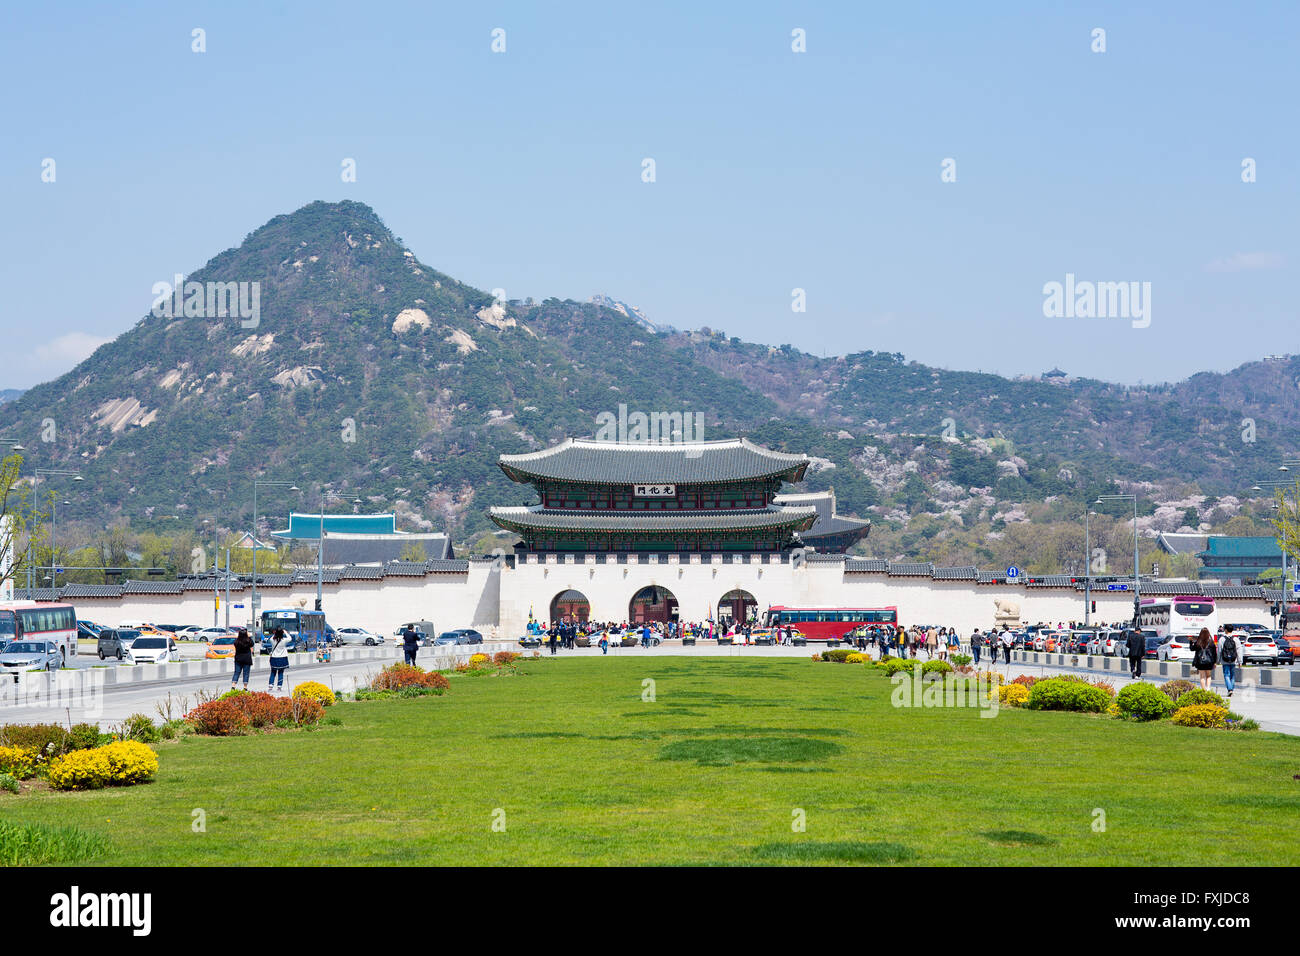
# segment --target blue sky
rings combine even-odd
[[[270,218],[318,199],[368,202],[425,263],[481,288],[503,287],[511,298],[608,294],[638,305],[652,320],[831,354],[875,348],[943,367],[1032,374],[1051,368],[1123,382],[1172,380],[1294,349],[1300,213],[1300,145],[1294,104],[1300,73],[1300,4],[856,4],[558,4],[272,3],[51,4],[15,7],[0,38],[0,193],[7,216],[0,237],[1,322],[10,356],[0,387],[26,387],[66,371],[97,342],[118,336],[148,311],[153,283],[196,268]],[[1151,282],[1151,326],[1138,330],[1121,318],[1044,318],[1042,286],[1070,273],[1082,280]],[[357,183],[340,181],[343,158],[357,160]],[[193,28],[206,30],[207,53],[190,52]],[[792,289],[806,289],[807,313],[791,312]],[[806,30],[807,53],[791,52],[792,29]],[[957,182],[940,182],[941,162],[956,159]],[[1257,182],[1241,182],[1243,158],[1257,161]],[[492,29],[506,30],[506,52],[491,52]],[[656,160],[656,182],[641,182],[643,158]],[[56,182],[40,181],[44,158],[56,160]],[[1091,52],[1096,27],[1106,30],[1106,53]]]

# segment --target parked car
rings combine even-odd
[[[230,659],[235,656],[235,636],[226,635],[213,638],[209,643],[208,649],[205,655],[206,659]]]
[[[1225,622],[1224,626],[1230,623],[1235,631],[1245,632],[1247,634],[1270,633],[1277,633],[1270,630],[1267,626],[1260,624],[1245,624]]]
[[[452,644],[463,645],[483,643],[483,637],[478,631],[466,628],[461,628],[445,632],[439,635],[436,641],[436,645],[447,645]]]
[[[126,662],[130,664],[163,663],[179,659],[179,653],[175,640],[169,637],[151,636],[146,634],[137,638],[126,651]]]
[[[529,633],[524,635],[518,642],[521,647],[533,649],[541,647],[545,639],[543,635],[533,633]]]
[[[360,644],[367,646],[375,646],[383,644],[385,640],[384,636],[369,631],[365,628],[352,626],[337,628],[336,637],[339,645]]]
[[[102,630],[102,626],[87,620],[77,620],[78,640],[97,640],[99,632]]]
[[[1093,633],[1086,645],[1085,654],[1104,656],[1113,654],[1116,632],[1108,630],[1100,630]]]
[[[1278,664],[1283,665],[1295,665],[1295,655],[1300,639],[1288,639],[1280,632],[1270,630],[1269,634],[1273,637],[1278,649]]]
[[[9,643],[0,654],[0,669],[7,672],[39,670],[54,671],[63,666],[62,654],[55,642],[35,640],[17,640]]]
[[[172,632],[177,640],[199,640],[199,632],[203,630],[202,626],[196,625],[185,625],[178,628]]]
[[[97,652],[101,661],[113,656],[120,661],[124,659],[131,645],[141,634],[138,630],[118,628],[104,628],[99,633],[97,640]]]
[[[1164,639],[1148,632],[1144,631],[1145,649],[1144,657],[1150,659],[1156,659],[1158,656],[1158,649],[1163,644]]]
[[[1242,652],[1242,663],[1268,663],[1272,665],[1277,665],[1280,658],[1278,644],[1269,632],[1246,635],[1241,642]]]
[[[777,637],[774,631],[766,628],[752,630],[750,638],[752,643],[757,646],[775,645],[777,642]]]
[[[1192,662],[1194,655],[1194,650],[1189,636],[1170,635],[1158,647],[1157,658],[1162,661]]]
[[[205,627],[196,632],[196,638],[201,641],[206,642],[211,642],[216,639],[223,637],[230,637],[233,639],[237,632],[235,628],[218,627]]]

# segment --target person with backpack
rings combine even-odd
[[[1218,657],[1208,628],[1202,628],[1193,644],[1193,669],[1197,670],[1202,689],[1210,691],[1214,669]]]
[[[1227,690],[1227,698],[1231,698],[1235,687],[1238,663],[1241,656],[1241,650],[1232,624],[1226,624],[1224,628],[1224,634],[1218,645],[1217,651],[1219,662],[1222,668],[1224,682]]]
[[[1135,628],[1129,630],[1126,639],[1126,651],[1129,662],[1131,677],[1136,680],[1142,679],[1143,662],[1145,655],[1145,639],[1140,630]]]
[[[285,671],[289,665],[288,652],[288,642],[283,628],[277,627],[273,633],[273,641],[269,656],[270,674],[268,681],[268,694],[274,689],[282,691]]]

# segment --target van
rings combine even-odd
[[[399,646],[404,631],[409,628],[415,631],[419,637],[419,643],[423,646],[429,646],[433,640],[433,636],[437,633],[434,623],[430,621],[415,621],[399,625],[393,635],[398,638]]]
[[[140,630],[124,628],[104,628],[99,633],[97,640],[97,654],[102,661],[112,656],[120,661],[125,658],[126,652],[141,634]]]

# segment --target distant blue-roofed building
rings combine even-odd
[[[1207,539],[1205,549],[1196,554],[1202,565],[1201,578],[1214,578],[1228,585],[1247,585],[1255,583],[1268,570],[1280,570],[1282,566],[1282,551],[1275,538],[1268,536],[1240,536],[1214,535]]]
[[[368,515],[326,514],[323,519],[325,542],[323,564],[332,567],[355,565],[386,565],[414,552],[422,560],[444,560],[454,558],[450,537],[444,533],[415,533],[400,531],[396,528],[394,513]],[[287,528],[273,532],[274,539],[291,544],[302,543],[314,545],[320,537],[322,522],[321,514],[290,513]]]

